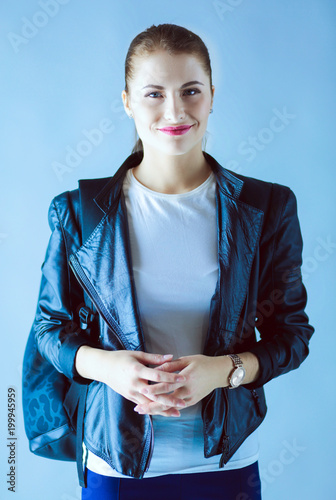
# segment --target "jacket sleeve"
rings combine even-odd
[[[80,287],[71,276],[68,264],[68,252],[65,229],[62,225],[57,204],[54,198],[49,209],[49,224],[52,232],[46,253],[45,261],[42,266],[42,276],[36,315],[34,323],[35,336],[40,354],[47,360],[60,372],[70,379],[82,384],[86,384],[92,381],[80,376],[75,368],[75,358],[78,348],[82,345],[94,345],[90,340],[85,332],[79,328],[78,311],[84,303],[83,293]]]
[[[259,377],[253,384],[249,384],[250,388],[257,388],[274,378],[298,367],[309,354],[308,343],[315,329],[309,323],[308,317],[304,311],[307,301],[307,293],[302,281],[301,270],[303,244],[297,212],[296,196],[289,188],[285,188],[286,195],[281,210],[278,224],[273,237],[269,243],[269,257],[261,263],[264,267],[260,272],[262,277],[261,281],[267,283],[258,296],[256,326],[260,333],[261,340],[254,345],[249,351],[254,353],[259,359],[260,371]]]

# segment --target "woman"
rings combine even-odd
[[[43,277],[35,326],[40,353],[70,379],[89,386],[86,404],[83,455],[88,484],[82,493],[82,499],[132,498],[217,499],[260,499],[257,429],[267,413],[263,385],[273,378],[298,367],[308,354],[308,343],[313,331],[305,314],[306,292],[300,274],[302,242],[294,194],[289,188],[230,173],[202,150],[202,142],[213,105],[214,92],[208,50],[198,36],[182,27],[167,24],[152,27],[137,36],[130,45],[125,64],[125,87],[122,97],[126,113],[133,119],[140,138],[133,153],[93,199],[101,211],[98,225],[86,241],[81,242],[78,191],[61,194],[52,202],[49,217],[52,234],[43,268]],[[99,312],[99,340],[96,344],[83,332],[79,335],[65,329],[66,322],[76,317],[76,308],[83,300],[83,287]],[[259,330],[261,338],[257,343],[255,329]]]

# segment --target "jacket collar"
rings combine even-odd
[[[127,172],[127,170],[135,167],[140,163],[143,157],[143,152],[139,152],[133,154],[128,157],[102,190],[98,194],[95,199],[95,203],[100,207],[102,211],[106,213],[111,209],[116,206],[119,200],[123,181]],[[228,171],[222,168],[220,164],[210,155],[204,152],[204,156],[214,172],[218,186],[221,192],[234,198],[238,198],[240,194],[244,182],[236,177]]]

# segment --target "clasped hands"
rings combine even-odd
[[[225,386],[225,380],[223,356],[219,357],[211,357],[203,355],[192,355],[173,360],[173,355],[159,355],[142,352],[126,351],[119,351],[120,356],[128,356],[128,367],[126,379],[131,383],[132,390],[126,390],[119,386],[116,390],[137,404],[134,409],[140,414],[145,414],[180,417],[180,409],[194,405],[216,388]],[[152,369],[146,365],[157,365]]]
[[[121,350],[111,351],[83,345],[78,349],[75,362],[76,369],[82,377],[95,380],[106,384],[113,390],[135,404],[134,410],[144,414],[180,417],[180,409],[194,405],[215,389],[229,386],[229,377],[232,372],[233,366],[231,359],[226,355],[213,357],[199,354],[181,357],[173,361],[173,355],[154,354],[141,351]],[[258,357],[251,352],[239,353],[246,371],[245,385],[257,380],[260,371]]]

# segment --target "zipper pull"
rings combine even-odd
[[[227,463],[229,454],[229,450],[230,446],[229,441],[229,437],[227,436],[225,436],[223,440],[222,453],[219,465],[220,468],[224,467],[225,463]]]
[[[257,413],[259,417],[262,417],[262,415],[260,407],[260,402],[259,397],[256,391],[254,389],[252,390],[251,391],[252,395],[254,399],[257,411]]]

